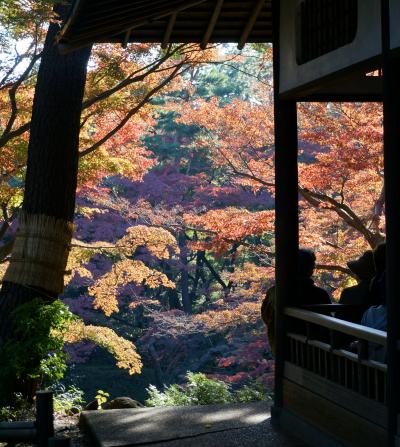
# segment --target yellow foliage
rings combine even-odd
[[[5,263],[0,263],[0,282],[1,282],[3,277],[5,273],[9,263],[7,262],[3,262]]]
[[[81,206],[77,208],[77,210],[78,212],[86,217],[92,218],[94,215],[99,214],[106,214],[109,212],[108,210],[94,207],[89,207]]]
[[[64,278],[64,285],[67,285],[71,280],[75,273],[78,273],[81,277],[92,278],[92,275],[90,271],[83,266],[88,263],[90,259],[95,253],[94,249],[90,249],[78,247],[72,247],[71,251],[70,251],[67,264],[66,271]],[[73,243],[75,242],[73,239]]]
[[[145,285],[153,289],[162,286],[170,288],[175,288],[175,284],[169,280],[167,276],[159,271],[148,268],[142,261],[128,259],[124,259],[114,264],[111,271],[102,276],[94,285],[89,288],[89,294],[95,297],[94,304],[94,309],[101,309],[108,317],[114,312],[118,312],[118,303],[117,299],[118,289],[121,286],[125,286],[130,283],[134,283],[138,285]]]
[[[217,330],[223,327],[235,326],[247,323],[256,323],[260,318],[260,303],[256,302],[243,302],[233,309],[228,309],[221,311],[209,311],[192,317],[195,321],[204,325],[207,330]]]
[[[159,287],[175,288],[175,284],[164,274],[148,267],[142,261],[129,259],[139,247],[144,246],[154,256],[160,259],[168,259],[173,254],[179,254],[179,248],[175,237],[168,231],[159,227],[151,227],[143,225],[137,225],[126,230],[126,234],[115,245],[100,241],[84,244],[74,239],[68,262],[65,278],[66,285],[76,273],[85,278],[93,279],[92,274],[85,266],[96,253],[107,251],[115,254],[119,259],[113,266],[111,270],[99,278],[89,289],[89,294],[95,297],[94,304],[94,309],[101,309],[108,317],[114,312],[118,312],[118,304],[117,297],[119,288],[129,284],[144,285],[152,289]]]
[[[116,247],[120,249],[121,252],[129,256],[140,246],[145,246],[150,253],[160,259],[166,259],[170,258],[170,248],[173,253],[179,253],[179,249],[175,238],[171,233],[164,229],[159,227],[151,227],[143,225],[136,225],[138,226],[131,227],[126,230],[126,235],[116,243]]]
[[[81,319],[72,323],[68,329],[63,335],[64,341],[68,343],[76,343],[81,341],[88,340],[106,349],[115,357],[118,367],[122,369],[127,369],[130,375],[141,373],[142,367],[141,357],[137,352],[133,343],[119,336],[110,328],[91,325],[85,325]]]

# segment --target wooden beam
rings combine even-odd
[[[161,44],[161,48],[164,49],[167,47],[171,37],[174,26],[176,21],[177,15],[179,13],[175,12],[170,16],[165,33],[163,37],[163,40]]]
[[[218,0],[215,7],[211,18],[201,43],[200,46],[201,49],[205,49],[211,37],[219,17],[222,7],[224,0]]]
[[[388,446],[392,447],[397,446],[398,422],[400,390],[399,376],[400,372],[400,354],[397,348],[400,337],[399,319],[400,311],[399,295],[400,291],[399,273],[400,269],[400,235],[399,231],[400,219],[400,183],[398,153],[398,146],[400,138],[400,117],[398,109],[400,98],[400,87],[398,81],[400,74],[400,58],[394,58],[391,54],[391,35],[393,31],[390,24],[391,12],[389,0],[381,0],[382,57],[383,75],[383,93],[384,165],[385,203],[386,231],[386,293],[387,315],[387,363],[388,367],[387,384],[388,426]]]
[[[273,10],[273,41],[274,111],[275,135],[275,208],[276,212],[275,225],[275,239],[276,249],[275,272],[276,294],[276,313],[275,318],[277,347],[275,361],[275,383],[274,404],[272,417],[279,422],[279,415],[283,405],[283,390],[284,368],[286,357],[286,345],[287,319],[284,313],[285,307],[289,305],[296,296],[296,282],[292,280],[297,277],[298,237],[298,165],[297,116],[296,102],[292,100],[282,100],[279,94],[280,65],[280,1],[272,2]]]
[[[350,335],[356,339],[364,340],[384,346],[386,346],[387,339],[386,332],[346,321],[326,315],[319,314],[314,311],[307,310],[295,307],[286,307],[284,311],[285,315],[335,331],[345,334]],[[325,308],[329,309],[330,305],[326,305]]]
[[[242,33],[239,41],[238,48],[239,50],[243,49],[243,48],[247,41],[253,28],[256,21],[264,5],[266,0],[257,0],[256,4],[250,17]]]
[[[285,97],[290,97],[302,102],[306,101],[315,102],[369,102],[382,102],[382,77],[372,76],[358,75],[354,77],[345,77],[335,81],[334,83],[322,83],[319,89],[314,88],[309,94],[304,95],[298,94],[286,96]]]
[[[127,47],[127,44],[131,35],[132,29],[133,28],[129,28],[126,32],[122,43],[122,47],[125,48]]]

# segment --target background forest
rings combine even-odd
[[[143,401],[150,383],[161,389],[164,384],[183,383],[187,371],[200,372],[236,387],[257,381],[272,392],[274,364],[260,316],[260,304],[274,277],[274,154],[271,47],[251,44],[239,53],[233,46],[209,46],[204,52],[194,45],[174,45],[162,50],[158,45],[130,44],[126,47],[98,44],[92,49],[81,119],[79,183],[75,219],[75,229],[62,301],[74,315],[63,327],[62,336],[69,363],[63,382],[81,387],[89,401],[100,388],[114,395],[128,395]],[[355,281],[345,263],[384,238],[383,205],[382,115],[381,104],[304,104],[299,105],[301,244],[316,251],[318,266],[316,281],[337,299],[343,287]],[[7,1],[0,3],[0,279],[6,268],[23,194],[32,101],[47,20],[53,19],[49,1]]]

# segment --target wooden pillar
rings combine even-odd
[[[49,438],[54,437],[54,427],[53,404],[53,393],[50,391],[40,391],[36,393],[36,420],[37,438],[36,440],[38,447],[47,447]]]
[[[279,411],[283,403],[283,379],[285,356],[285,342],[286,326],[283,312],[284,308],[292,299],[296,292],[295,287],[295,281],[297,269],[298,235],[298,172],[297,159],[298,155],[297,132],[297,121],[296,100],[281,100],[279,94],[279,73],[280,69],[279,56],[280,1],[273,1],[273,40],[274,76],[274,108],[275,130],[275,211],[276,269],[275,273],[276,283],[276,329],[277,349],[275,362],[275,396],[273,418],[279,419]]]
[[[400,407],[400,366],[398,344],[400,337],[400,283],[399,279],[400,265],[400,167],[398,160],[400,145],[400,114],[399,110],[400,102],[400,58],[393,58],[390,53],[390,21],[389,0],[382,0],[382,40],[383,62],[383,100],[384,122],[384,164],[386,231],[386,294],[388,313],[387,342],[388,367],[387,388],[388,412],[388,446],[394,447],[396,443],[396,436],[399,428],[397,419]]]

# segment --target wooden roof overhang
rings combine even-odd
[[[125,46],[128,42],[159,43],[165,48],[169,43],[198,43],[203,49],[210,43],[236,43],[241,50],[246,43],[268,43],[273,41],[273,21],[272,0],[84,0],[74,0],[70,13],[58,36],[59,49],[63,54],[93,43],[119,43]],[[315,82],[305,82],[297,88],[288,90],[284,93],[287,97],[304,101],[378,101],[382,99],[382,83],[380,77],[365,77],[367,70],[377,68],[375,63],[361,68],[350,63],[348,67],[331,75],[318,77]],[[285,60],[281,62],[286,68],[283,75],[291,77],[298,67],[292,67]],[[289,11],[293,9],[296,0],[281,0],[282,5]],[[286,29],[283,35],[283,43],[289,39]],[[316,66],[318,70],[321,65],[317,57]],[[338,60],[332,55],[331,61]],[[288,53],[284,47],[283,55]]]
[[[248,42],[255,43],[272,41],[272,9],[271,0],[168,0],[75,0],[68,19],[61,30],[58,40],[61,52],[67,52],[94,42],[118,42],[124,45],[130,42],[161,43],[164,47],[171,43],[199,43],[203,48],[210,43],[223,43],[232,42],[237,43],[240,49]]]

